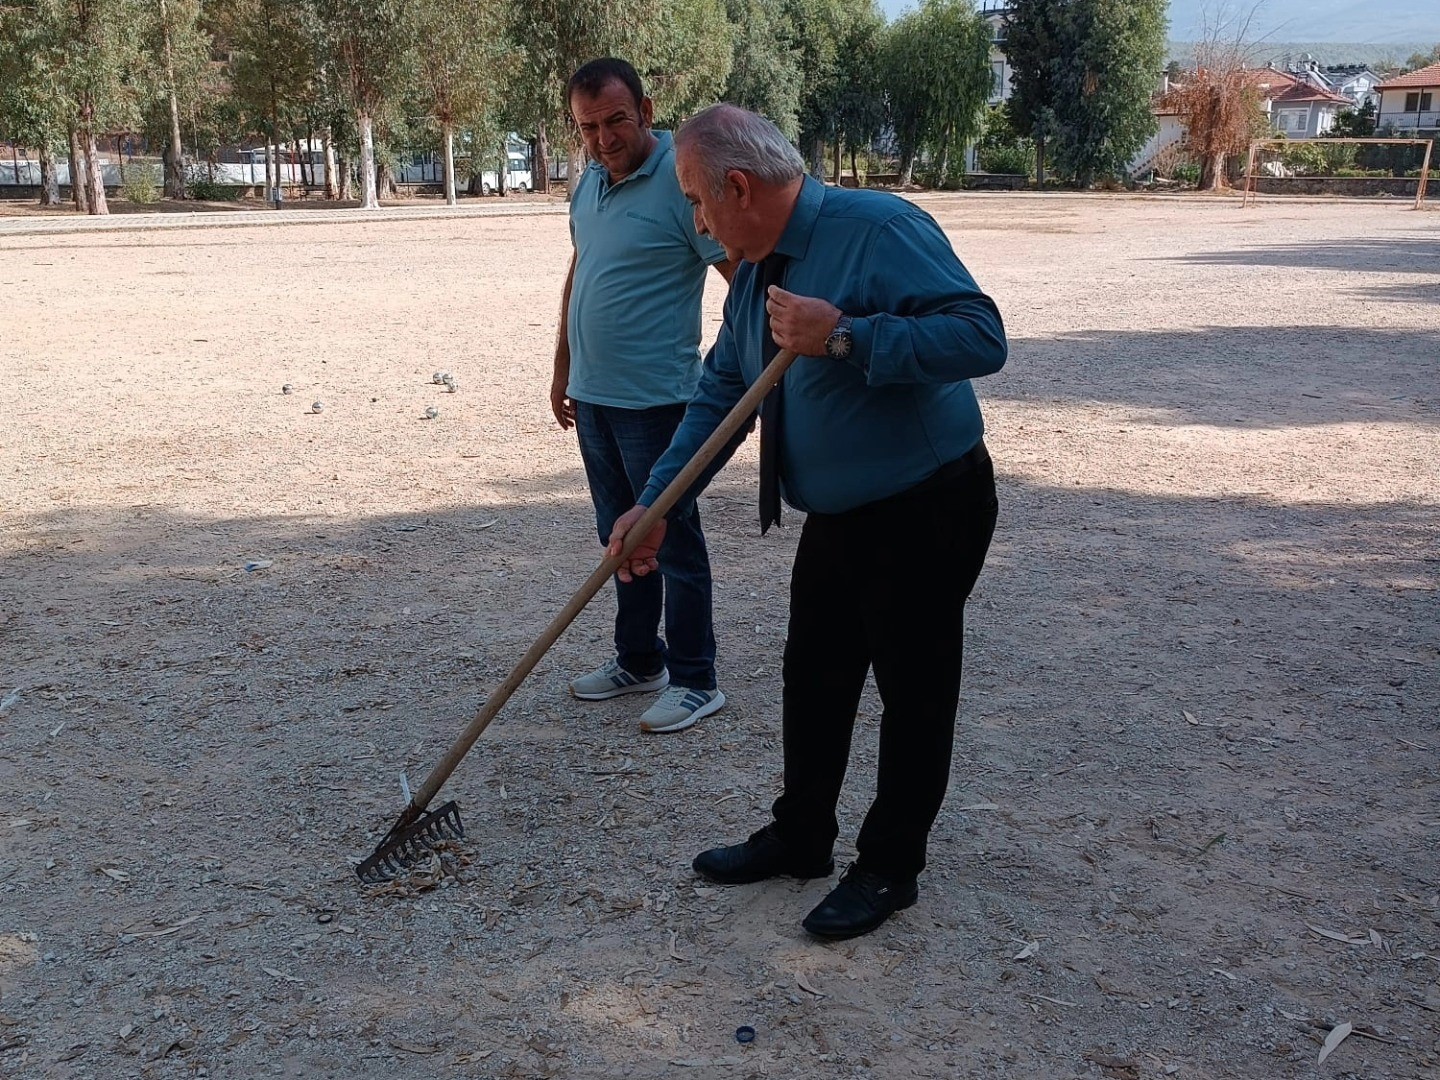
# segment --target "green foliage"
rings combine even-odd
[[[886,38],[883,65],[889,94],[891,118],[904,162],[927,154],[935,175],[942,184],[952,177],[952,160],[958,162],[967,143],[979,135],[992,81],[989,57],[991,34],[989,25],[965,0],[925,0],[921,7],[893,24]]]
[[[1189,186],[1198,186],[1201,178],[1201,168],[1199,164],[1187,163],[1176,167],[1173,171],[1172,179]]]
[[[983,172],[1022,175],[1028,176],[1032,171],[1034,159],[1033,151],[1016,146],[1005,146],[982,151],[979,155],[979,167]]]
[[[978,166],[983,172],[1031,175],[1035,167],[1035,147],[1033,141],[1020,135],[1015,129],[1007,103],[991,108],[985,118],[984,130],[977,144]]]
[[[241,187],[234,185],[224,185],[211,181],[203,170],[193,168],[189,171],[186,187],[191,198],[203,201],[234,201],[240,199]]]
[[[1338,114],[1333,127],[1326,137],[1337,138],[1363,138],[1372,137],[1375,133],[1377,112],[1376,105],[1372,102],[1367,102],[1359,110],[1345,109]]]
[[[731,67],[723,94],[724,100],[752,110],[772,120],[789,139],[798,139],[800,100],[804,83],[799,55],[791,48],[788,33],[781,33],[782,13],[770,0],[727,0],[727,16],[733,27]]]
[[[1080,186],[1088,186],[1100,176],[1119,176],[1156,128],[1150,100],[1165,60],[1166,0],[1015,0],[1008,23],[1006,51],[1015,72],[1013,101],[1017,126],[1038,140],[1051,141],[1057,166]]]
[[[161,197],[161,175],[159,167],[148,163],[132,164],[122,167],[122,180],[121,191],[126,199],[133,203],[145,205],[158,202]]]

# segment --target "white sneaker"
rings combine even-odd
[[[661,695],[657,702],[642,714],[640,721],[641,730],[647,733],[671,733],[681,731],[693,725],[701,718],[717,711],[725,704],[725,697],[720,690],[703,690],[671,685]]]
[[[577,699],[593,701],[604,700],[631,693],[653,692],[665,688],[669,683],[669,672],[663,668],[657,675],[647,678],[635,675],[623,668],[616,659],[611,659],[595,671],[577,678],[570,683],[570,690]]]

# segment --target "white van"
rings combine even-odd
[[[512,153],[509,157],[505,180],[506,189],[527,192],[533,189],[533,178],[524,156]],[[497,173],[492,170],[481,173],[481,191],[485,196],[495,193],[499,188]]]

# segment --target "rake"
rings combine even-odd
[[[443,841],[465,837],[458,805],[452,800],[427,813],[427,807],[487,727],[568,626],[698,478],[732,438],[754,416],[766,394],[777,384],[796,357],[790,350],[781,350],[627,535],[620,554],[606,557],[523,655],[513,669],[482,706],[419,788],[412,794],[400,816],[369,857],[356,866],[359,879],[368,884],[379,884],[394,878]]]

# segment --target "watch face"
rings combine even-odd
[[[826,342],[827,353],[833,358],[844,359],[849,356],[852,346],[852,337],[848,331],[837,331],[830,336]]]

